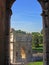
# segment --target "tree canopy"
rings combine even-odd
[[[32,45],[36,47],[38,47],[40,46],[38,45],[43,43],[43,34],[42,34],[38,32],[32,32]]]

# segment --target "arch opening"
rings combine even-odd
[[[21,55],[22,59],[26,59],[26,55],[25,50],[24,48],[21,48]]]
[[[25,15],[25,13],[26,11],[24,11],[25,9],[23,10],[24,12],[22,13],[21,9],[20,9],[20,12],[19,12],[19,10],[16,12],[19,13],[18,15],[18,19],[16,19],[15,20],[13,19],[13,21],[19,21],[17,22],[18,24],[16,26],[18,25],[18,26],[21,25],[19,29],[19,31],[21,33],[21,31],[20,30],[22,25],[24,25],[24,23],[22,24],[22,22],[21,23],[18,23],[18,22],[20,22],[20,20],[23,21],[23,20],[21,20],[21,17],[22,17],[22,19],[23,19],[22,15],[27,16],[29,20],[29,23],[31,18],[29,19],[29,17],[32,17],[32,15],[30,16],[30,15],[28,16],[28,14],[27,13],[29,12],[26,13]],[[21,48],[21,56],[22,56],[22,58],[25,58],[26,56],[24,50]],[[21,4],[19,3],[21,5],[20,8],[21,8],[22,5],[21,4],[23,3],[21,3]],[[40,4],[43,4],[43,2],[40,3]],[[41,10],[44,10],[44,8],[41,9]],[[38,20],[40,21],[38,17],[37,16]],[[26,18],[24,18],[25,21],[27,21],[25,20]],[[42,5],[42,7],[45,7]],[[38,22],[38,24],[40,23]],[[42,24],[44,24],[43,22]],[[35,6],[38,7],[38,6]],[[30,24],[27,22],[27,23]],[[16,24],[16,23],[13,23]],[[40,11],[40,12],[42,12]],[[19,15],[19,14],[21,14]],[[34,20],[34,21],[36,21]],[[32,22],[31,23],[32,24]],[[41,26],[43,26],[41,25]],[[13,27],[14,28],[14,26]],[[24,26],[24,27],[26,27]],[[15,27],[15,28],[17,28]],[[24,30],[22,29],[24,31]],[[38,31],[38,32],[40,32]],[[19,38],[19,39],[21,39]],[[22,1],[23,2],[23,1]],[[47,2],[47,1],[46,2]],[[25,2],[24,2],[25,3]],[[30,3],[30,2],[29,3]],[[23,4],[24,5],[24,4]],[[25,4],[26,5],[26,4]],[[35,5],[35,4],[34,4]],[[19,7],[19,6],[18,7]],[[27,7],[27,6],[26,6]],[[28,9],[29,10],[29,9]],[[15,10],[16,11],[16,10]],[[38,10],[37,10],[38,11]],[[20,13],[21,12],[21,13]],[[34,12],[35,13],[35,12]],[[30,14],[30,13],[29,13]],[[32,14],[32,13],[31,14]],[[43,14],[43,13],[42,13]],[[27,15],[26,15],[27,14]],[[16,17],[16,16],[15,17]],[[19,16],[20,16],[20,17]],[[20,20],[19,20],[20,19]],[[11,20],[12,21],[12,20]],[[18,25],[19,24],[19,25]],[[47,27],[47,26],[46,26]],[[36,31],[35,31],[36,32]],[[28,33],[28,32],[27,32]],[[24,55],[23,55],[24,54]]]

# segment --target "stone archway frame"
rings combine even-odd
[[[49,65],[49,6],[48,8],[49,4],[49,1],[47,0],[38,0],[42,8],[42,12],[41,16],[42,14],[43,24],[43,37],[44,35],[43,40],[43,55],[44,53],[43,58],[43,65]]]
[[[10,18],[12,13],[11,9],[12,5],[15,0],[1,0],[0,3],[0,65],[10,65],[10,62],[9,59],[10,61],[9,56],[9,40],[10,28]]]
[[[40,4],[42,8],[42,15],[41,13],[43,20],[43,28],[44,34],[42,35],[44,35],[43,39],[44,45],[43,49],[44,55],[43,57],[44,65],[49,65],[49,11],[48,13],[49,9],[49,6],[48,8],[49,1],[47,0],[38,0],[38,1]]]
[[[2,17],[0,20],[0,35],[1,33],[0,38],[0,49],[1,47],[0,52],[0,59],[1,57],[0,61],[0,65],[9,65],[9,37],[10,23],[10,17],[12,13],[11,8],[12,5],[15,0],[8,0],[4,1],[6,0],[1,0],[0,2],[0,4],[1,2],[0,7],[2,6],[3,8],[0,12],[4,12],[1,14],[0,15],[1,17],[3,13],[5,17]],[[44,37],[44,52],[43,50],[44,54],[43,58],[44,64],[45,65],[49,65],[49,1],[47,0],[38,0],[41,5],[42,9],[42,13],[43,23]],[[1,19],[4,18],[4,21]],[[2,5],[3,3],[4,5],[5,6]]]

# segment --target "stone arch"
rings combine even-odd
[[[0,3],[0,10],[1,8],[0,13],[0,65],[10,65],[9,58],[9,37],[10,23],[10,17],[12,13],[11,8],[12,5],[15,0],[8,0],[4,1],[6,0],[1,0]],[[44,52],[43,50],[44,54],[43,58],[44,64],[45,65],[49,65],[49,1],[47,0],[38,0],[42,8],[42,13],[43,23],[44,37]],[[2,8],[3,6],[3,10]],[[2,13],[1,14],[1,12],[2,12]],[[2,16],[3,15],[5,16]]]
[[[21,58],[24,59],[26,58],[26,54],[25,49],[24,47],[21,47]]]

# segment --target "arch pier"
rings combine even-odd
[[[43,64],[45,65],[49,65],[49,1],[47,0],[38,0],[42,8],[42,12],[41,16],[42,14],[43,24],[43,37],[44,35],[43,40]]]

